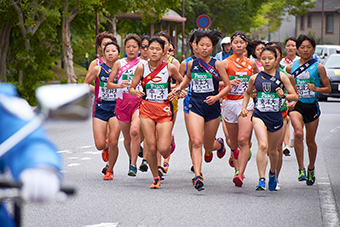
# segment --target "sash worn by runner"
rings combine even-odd
[[[283,90],[284,90],[284,86],[281,80],[280,80],[274,76],[269,75],[266,73],[262,71],[263,72],[261,72],[257,75],[260,75],[264,77],[264,78],[273,82],[279,87]]]
[[[229,57],[229,59],[237,63],[243,67],[247,69],[251,72],[253,72],[253,66],[243,59],[240,59],[242,58],[235,56],[237,55],[233,55]]]
[[[292,60],[287,56],[284,58],[285,60],[288,64],[292,64],[293,62],[293,60]]]
[[[118,82],[124,72],[129,69],[133,67],[135,65],[139,63],[140,59],[139,57],[136,58],[128,62],[123,66],[121,67],[117,73],[116,78]]]
[[[317,61],[316,59],[310,59],[310,60],[302,65],[291,74],[295,77],[293,78],[295,78],[300,74],[303,72]]]
[[[214,68],[210,65],[200,58],[198,58],[198,59],[200,66],[201,66],[208,72],[218,81],[220,81],[221,77],[220,76],[216,70],[215,68]]]
[[[143,88],[144,89],[147,83],[153,79],[154,79],[157,74],[167,65],[168,65],[168,62],[163,62],[157,66],[153,71],[144,78],[143,79],[141,83],[141,85]]]

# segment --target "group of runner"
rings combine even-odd
[[[172,132],[178,110],[178,99],[183,98],[183,110],[189,140],[188,145],[192,162],[191,170],[195,173],[192,183],[199,192],[204,189],[204,178],[201,170],[204,145],[204,162],[212,162],[214,149],[218,158],[223,158],[226,152],[225,141],[230,149],[229,165],[236,169],[233,181],[236,187],[242,187],[247,163],[251,156],[251,140],[253,128],[258,144],[256,159],[260,183],[254,189],[259,190],[266,190],[265,173],[269,155],[270,164],[268,188],[272,191],[279,190],[278,177],[282,163],[282,153],[289,155],[289,148],[282,149],[282,143],[288,146],[289,135],[288,112],[294,129],[294,146],[299,168],[299,181],[306,180],[307,185],[313,185],[315,181],[314,167],[317,150],[315,136],[320,112],[317,100],[318,92],[326,93],[330,91],[330,85],[324,67],[312,57],[315,47],[314,39],[305,35],[287,39],[285,47],[288,56],[282,60],[282,48],[279,42],[265,43],[261,41],[251,42],[243,32],[234,32],[231,37],[224,38],[221,43],[223,50],[218,59],[211,56],[213,50],[223,35],[217,30],[196,29],[191,32],[188,39],[193,55],[180,63],[172,55],[172,49],[169,35],[162,31],[153,38],[131,34],[124,39],[124,50],[127,57],[120,59],[120,48],[113,34],[103,32],[96,37],[96,42],[103,55],[91,63],[85,82],[89,84],[95,81],[93,88],[95,94],[93,106],[93,131],[96,148],[102,150],[102,158],[107,164],[103,171],[105,180],[113,180],[113,169],[118,156],[118,139],[121,130],[124,138],[124,145],[129,157],[129,176],[137,176],[137,155],[143,158],[139,170],[146,172],[150,168],[153,178],[150,188],[159,188],[164,175],[168,171],[170,154],[175,150],[175,138]],[[303,163],[303,127],[307,128],[305,138],[309,155],[309,163],[307,172]],[[215,138],[221,119],[225,138]],[[253,59],[247,58],[252,54]],[[319,86],[322,81],[323,87]]]

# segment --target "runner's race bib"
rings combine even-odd
[[[239,79],[242,81],[237,85],[239,86],[232,85],[232,88],[229,94],[234,95],[244,95],[245,92],[248,86],[249,82],[250,76],[230,76],[230,81],[234,79]]]
[[[100,81],[99,87],[98,98],[102,100],[109,101],[114,101],[118,98],[117,95],[117,89],[108,89],[107,87],[107,83],[102,81]]]
[[[145,85],[146,93],[146,99],[153,102],[158,102],[162,103],[167,100],[168,100],[168,83],[149,83]]]
[[[256,108],[261,112],[276,112],[280,111],[280,108],[282,104],[282,101],[277,93],[269,92],[258,92],[257,95],[257,99]]]
[[[211,74],[209,73],[192,73],[191,77],[192,79],[192,91],[196,93],[202,93],[213,92],[214,90],[213,79]]]
[[[299,92],[299,97],[302,98],[311,98],[315,97],[315,92],[308,89],[308,83],[315,84],[315,80],[314,79],[310,79],[310,76],[309,71],[304,71],[295,78],[295,80],[298,92]]]

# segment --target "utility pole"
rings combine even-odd
[[[323,38],[324,34],[323,36],[324,32],[324,0],[322,0],[322,12],[321,27],[321,41],[320,41],[322,46],[323,43],[324,45],[324,36]]]

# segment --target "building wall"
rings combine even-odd
[[[301,30],[301,17],[303,16],[297,16],[296,19],[296,34],[297,36],[301,34],[312,34],[317,40],[315,41],[319,41],[321,38],[321,13],[310,13],[304,15],[304,28],[305,29]],[[330,44],[339,45],[340,43],[340,14],[334,13],[326,13],[325,11],[324,26],[323,30],[324,32],[324,44]],[[327,14],[333,15],[333,33],[326,33],[326,15],[329,15]],[[311,17],[311,27],[308,27],[308,15],[312,16]]]
[[[293,16],[286,15],[282,21],[281,25],[277,32],[273,33],[270,34],[270,41],[277,41],[284,42],[287,38],[292,37],[294,37],[296,33],[295,28],[295,22],[296,18],[297,17]],[[268,39],[269,41],[269,38]]]

